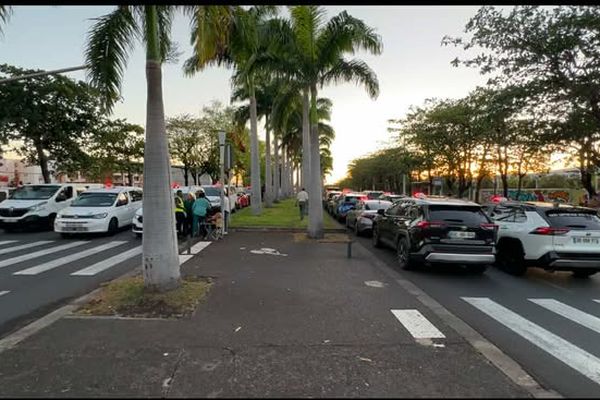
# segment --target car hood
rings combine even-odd
[[[113,207],[77,207],[69,206],[59,212],[59,215],[68,215],[89,216],[107,212]]]
[[[36,200],[20,200],[8,199],[1,202],[0,203],[0,208],[27,208],[43,203],[47,202],[49,200],[44,200],[40,199]]]

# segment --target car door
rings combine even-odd
[[[379,228],[380,239],[388,245],[392,245],[392,236],[394,231],[394,227],[396,220],[399,216],[400,211],[402,204],[395,204],[384,211],[380,217]]]
[[[363,210],[365,206],[364,202],[361,201],[357,204],[355,209],[349,211],[346,218],[347,218],[348,222],[348,226],[353,227],[359,214]]]
[[[117,218],[119,222],[119,226],[124,226],[131,222],[129,218],[130,207],[130,203],[129,198],[125,192],[120,192],[117,197],[117,200],[114,213]]]

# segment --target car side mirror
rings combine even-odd
[[[386,214],[385,213],[385,210],[383,209],[378,209],[377,212],[377,214],[382,215]]]

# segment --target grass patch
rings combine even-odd
[[[231,218],[230,227],[235,228],[268,227],[295,228],[307,228],[308,224],[308,215],[301,222],[298,208],[295,204],[295,199],[286,199],[274,204],[269,208],[263,206],[261,215],[257,216],[252,215],[251,206],[237,211]],[[323,212],[324,226],[327,229],[331,229],[340,228],[340,225],[324,210]]]
[[[178,318],[190,315],[199,303],[206,295],[212,284],[210,280],[193,277],[183,277],[180,288],[163,293],[144,291],[143,279],[140,275],[113,281],[104,286],[98,295],[80,308],[75,313],[79,315],[146,317]]]

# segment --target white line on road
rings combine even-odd
[[[4,254],[30,248],[33,247],[39,246],[45,244],[51,243],[54,241],[36,241],[38,242],[34,242],[8,248],[2,249],[0,250],[0,254]]]
[[[76,276],[92,276],[96,274],[112,267],[130,258],[142,253],[142,245],[131,249],[102,261],[80,270],[72,273],[69,275]]]
[[[18,241],[16,240],[6,240],[4,241],[0,241],[0,245],[3,245],[13,243]]]
[[[0,291],[0,296],[5,295],[11,292],[9,291]]]
[[[210,241],[201,241],[192,246],[191,249],[191,253],[194,254],[194,255],[199,253],[204,249],[209,246],[212,242]]]
[[[595,299],[592,301],[599,303],[600,303],[600,299]]]
[[[394,315],[411,334],[416,339],[445,338],[445,335],[440,331],[416,309],[407,309],[405,310],[390,310]]]
[[[195,255],[193,254],[189,254],[191,255],[185,254],[180,254],[179,257],[179,261],[180,265],[181,265],[190,259]]]
[[[0,268],[8,266],[24,261],[39,257],[71,248],[90,243],[86,241],[79,241],[77,242],[73,242],[63,245],[46,249],[31,253],[1,261],[0,262]]]
[[[533,323],[510,310],[496,303],[488,298],[466,297],[461,298],[533,344],[579,372],[593,381],[600,384],[600,359],[545,329]]]
[[[66,256],[23,270],[13,273],[13,275],[36,275],[69,263],[104,251],[121,245],[127,243],[127,241],[112,241],[99,246]]]
[[[586,313],[568,305],[553,299],[536,299],[530,298],[528,300],[545,308],[561,316],[597,332],[600,333],[600,318],[594,316]]]

